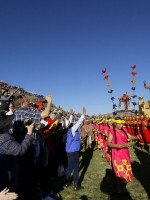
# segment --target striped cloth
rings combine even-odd
[[[14,137],[9,134],[5,133],[4,134],[0,134],[0,154],[3,155],[14,155],[14,156],[18,155],[22,155],[26,152],[28,148],[32,143],[34,139],[33,135],[28,135],[27,133],[24,139],[20,145],[19,143],[15,141]]]
[[[25,121],[23,120],[28,119],[30,120],[34,123],[36,124],[40,124],[41,116],[41,112],[38,112],[32,111],[28,108],[22,108],[20,107],[19,109],[18,107],[14,113],[14,116],[13,125],[15,121]]]

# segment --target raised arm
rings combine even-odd
[[[74,137],[77,130],[82,123],[85,118],[85,116],[86,110],[84,106],[83,109],[83,113],[77,122],[72,128],[72,133],[73,137]]]
[[[41,118],[45,118],[48,117],[51,109],[52,97],[53,96],[48,95],[47,97],[46,95],[47,105],[45,109],[41,114]]]

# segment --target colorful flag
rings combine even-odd
[[[130,67],[134,70],[136,67],[136,65]]]
[[[102,74],[106,73],[106,67],[105,70],[102,70]]]
[[[108,80],[109,75],[106,75],[104,78],[104,80]]]

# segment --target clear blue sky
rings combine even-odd
[[[143,81],[147,79],[147,84],[150,84],[149,78],[150,74],[150,0],[139,0],[0,0],[0,79],[11,84],[23,87],[26,90],[45,95],[49,94],[53,94],[53,102],[56,106],[61,105],[63,109],[68,110],[72,108],[77,112],[82,112],[82,105],[86,106],[88,114],[106,113],[112,111],[112,105],[106,84],[100,71],[106,67],[109,75],[109,79],[111,83],[111,87],[114,91],[115,102],[118,106],[118,97],[120,97],[126,92],[132,95],[131,70],[130,66],[137,64],[136,89],[135,94],[139,96],[144,96],[146,101],[150,96],[150,92],[143,87]]]

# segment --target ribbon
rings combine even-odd
[[[106,67],[105,70],[102,70],[102,74],[106,73]]]
[[[111,93],[115,90],[111,90],[109,91],[107,92],[110,93]]]
[[[106,75],[104,78],[104,80],[108,80],[109,75]]]

